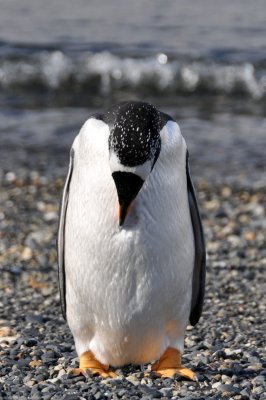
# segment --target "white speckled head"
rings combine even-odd
[[[118,166],[121,171],[122,166],[126,168],[137,168],[131,172],[136,173],[137,169],[144,180],[151,170],[160,152],[160,112],[152,105],[145,103],[137,103],[131,102],[121,105],[117,110],[109,138],[110,164],[112,170],[117,170]]]

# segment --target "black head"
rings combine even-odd
[[[148,161],[151,161],[153,166],[159,155],[161,143],[160,138],[161,118],[160,114],[154,106],[147,103],[131,102],[122,104],[118,109],[109,139],[109,149],[115,152],[121,164],[129,167],[133,167],[141,165]]]
[[[161,145],[160,132],[166,121],[165,115],[159,111],[151,104],[139,102],[126,102],[119,104],[108,110],[102,118],[110,127],[109,146],[111,171],[117,190],[120,207],[120,225],[122,225],[125,219],[129,205],[137,195],[147,177],[152,170],[159,156]]]

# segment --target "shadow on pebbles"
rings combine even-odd
[[[201,320],[195,328],[188,327],[183,362],[198,374],[198,382],[181,381],[177,379],[158,379],[151,374],[146,377],[138,367],[129,366],[117,371],[119,378],[114,380],[103,380],[98,377],[69,377],[67,371],[78,363],[71,334],[61,315],[57,279],[56,248],[56,235],[58,220],[58,208],[63,182],[62,178],[47,179],[35,172],[21,178],[10,172],[1,176],[0,202],[0,258],[1,268],[0,291],[0,399],[41,399],[45,400],[104,399],[205,399],[266,399],[265,320],[266,217],[265,213],[266,189],[258,189],[212,185],[202,181],[197,182],[198,195],[204,224],[208,254],[208,267],[205,306]],[[149,371],[149,366],[145,366],[145,371]]]

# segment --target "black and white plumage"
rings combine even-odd
[[[79,355],[90,349],[100,362],[118,367],[129,363],[140,364],[158,359],[169,346],[183,351],[185,329],[189,321],[194,326],[198,321],[202,311],[205,281],[205,249],[203,232],[194,189],[190,176],[187,147],[176,122],[170,117],[149,104],[136,102],[125,102],[111,108],[104,113],[93,116],[86,121],[71,148],[69,169],[64,189],[59,223],[58,246],[59,275],[62,309],[75,339],[76,348]]]

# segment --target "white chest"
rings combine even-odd
[[[69,199],[65,237],[66,250],[65,254],[66,266],[67,304],[68,321],[75,337],[75,331],[85,330],[91,338],[90,345],[99,356],[113,365],[128,362],[138,362],[148,360],[151,356],[155,357],[175,334],[175,339],[182,335],[188,318],[191,298],[191,278],[194,262],[194,244],[186,193],[185,175],[175,173],[166,181],[155,171],[146,182],[131,208],[125,224],[121,229],[118,225],[117,214],[117,197],[114,185],[107,169],[95,166],[88,175],[85,164],[80,164],[73,174]],[[109,354],[107,350],[115,345],[118,351]],[[153,336],[152,345],[148,343]]]

